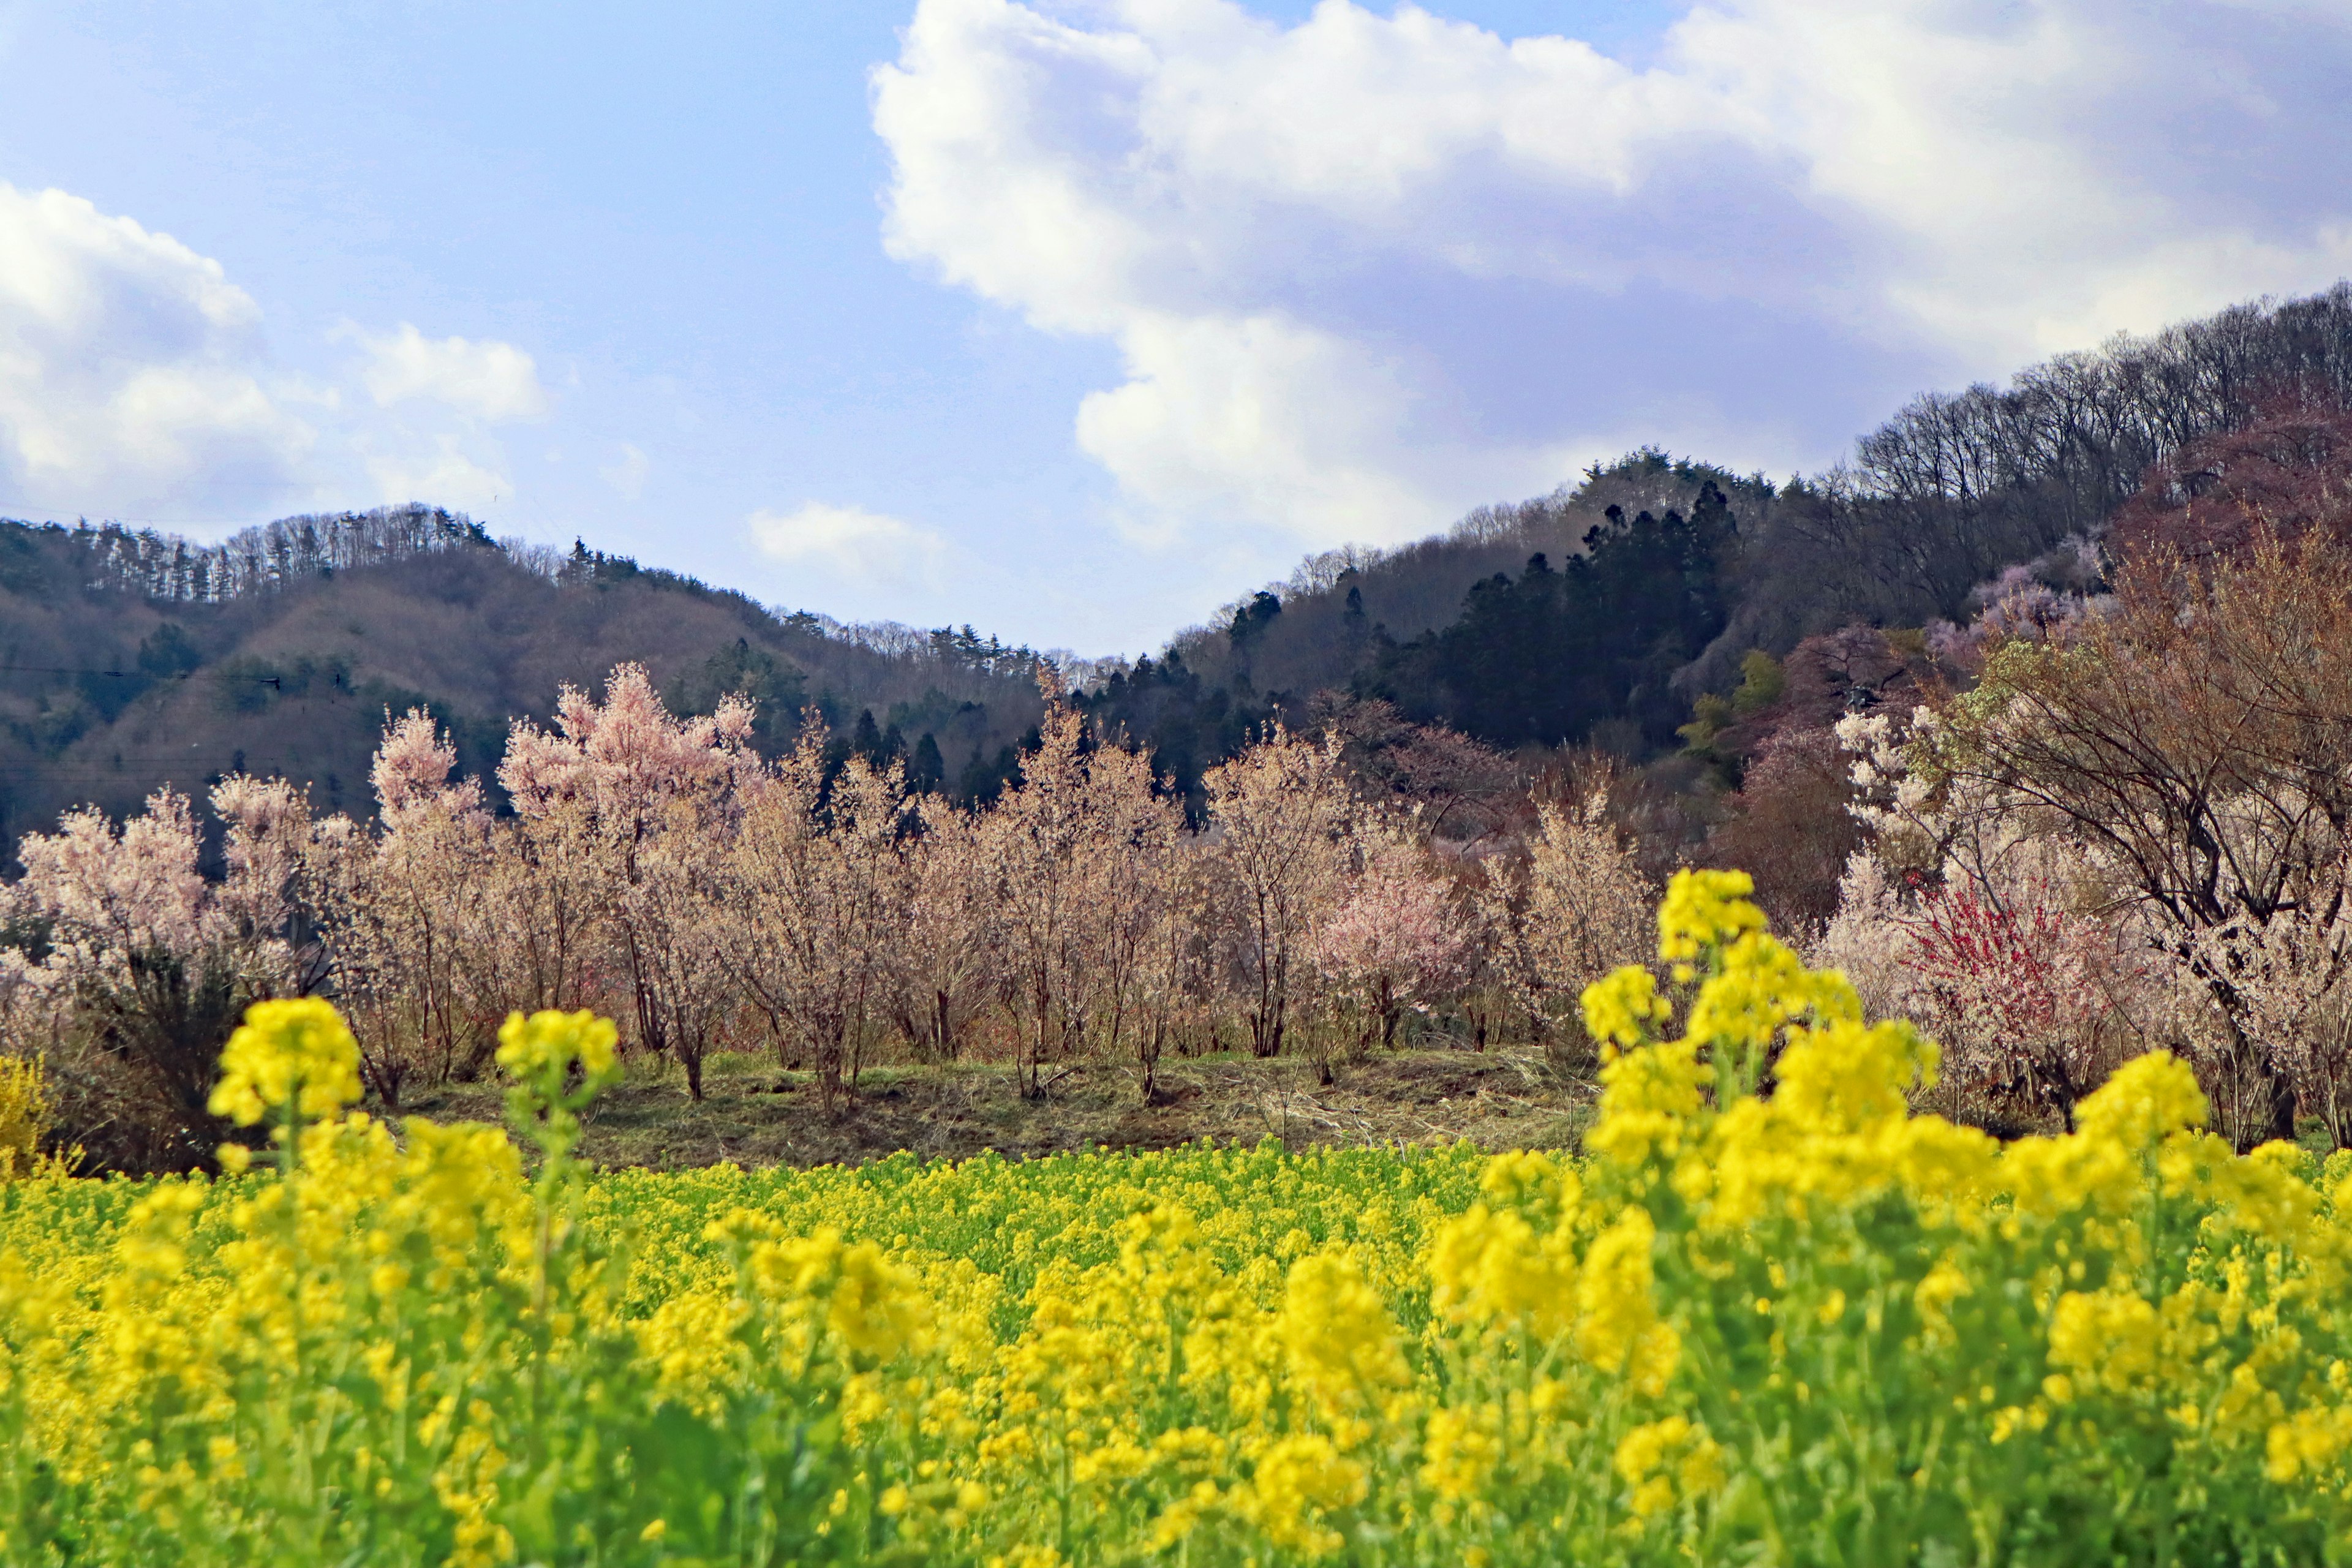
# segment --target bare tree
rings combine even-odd
[[[878,770],[856,756],[830,777],[824,726],[811,713],[793,752],[777,763],[772,778],[746,805],[727,870],[727,903],[736,917],[719,927],[724,960],[740,988],[766,1017],[781,1055],[793,1043],[813,1058],[826,1109],[834,1109],[867,1029],[887,1008],[888,949],[904,925],[909,872],[903,842],[908,805],[903,773],[896,765]]]

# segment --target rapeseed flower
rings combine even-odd
[[[330,1117],[361,1098],[358,1044],[332,1005],[318,998],[265,1001],[253,1005],[222,1053],[220,1079],[209,1097],[209,1110],[243,1126],[254,1126],[275,1110],[289,1107],[303,1121]]]
[[[2160,1055],[2128,1064],[2080,1106],[2075,1132],[2009,1143],[1911,1111],[1937,1049],[1768,935],[1738,876],[1677,877],[1660,916],[1665,984],[1627,969],[1587,992],[1587,1024],[1610,1058],[1585,1155],[1219,1148],[791,1172],[591,1173],[569,1160],[578,1119],[617,1068],[613,1026],[579,1013],[509,1019],[499,1052],[533,1173],[505,1130],[388,1124],[360,1112],[348,1034],[317,1001],[256,1008],[223,1065],[222,1113],[280,1125],[279,1159],[233,1181],[16,1183],[0,1205],[0,1561],[226,1563],[743,1561],[1048,1564],[1170,1559],[1209,1564],[1916,1561],[1954,1543],[2001,1562],[2325,1560],[2352,1536],[2352,1327],[2336,1306],[2352,1272],[2352,1158],[2320,1168],[2284,1146],[2239,1157],[2210,1134],[2192,1074]]]

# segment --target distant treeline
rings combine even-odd
[[[358,512],[290,517],[242,531],[223,542],[207,545],[151,529],[132,531],[112,522],[71,530],[73,542],[90,555],[90,584],[168,602],[219,603],[341,570],[383,564],[443,551],[499,547],[479,522],[445,509],[412,504]]]
[[[461,512],[415,502],[359,511],[289,516],[239,531],[224,542],[208,545],[150,528],[133,531],[115,522],[42,529],[61,533],[89,558],[89,586],[164,602],[220,603],[348,570],[385,565],[441,552],[494,549],[519,566],[562,584],[636,581],[707,595],[744,597],[681,574],[641,566],[634,558],[590,549],[576,539],[569,554],[517,538],[493,539],[483,524]],[[793,628],[898,656],[922,656],[982,676],[1027,679],[1042,657],[1038,650],[977,635],[970,625],[925,631],[894,623],[845,624],[803,608],[780,617]]]

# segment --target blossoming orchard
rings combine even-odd
[[[219,1041],[252,998],[331,994],[358,1044],[361,1080],[387,1111],[421,1089],[479,1076],[508,1013],[589,1008],[616,1020],[625,1055],[674,1067],[698,1100],[714,1053],[771,1052],[838,1099],[877,1063],[983,1065],[1008,1071],[1032,1098],[1076,1066],[1128,1075],[1149,1104],[1163,1058],[1222,1050],[1332,1064],[1442,1026],[1580,1048],[1576,991],[1614,963],[1640,957],[1650,891],[1620,833],[1586,799],[1530,806],[1532,860],[1439,835],[1430,815],[1353,789],[1336,742],[1276,730],[1210,773],[1192,817],[1137,752],[1102,742],[1056,694],[1013,788],[971,809],[910,788],[903,768],[844,752],[812,714],[793,750],[771,763],[748,746],[753,710],[732,698],[701,719],[671,715],[642,667],[621,667],[601,702],[565,688],[552,731],[517,723],[495,780],[452,779],[457,748],[421,710],[388,722],[373,764],[377,818],[314,817],[304,793],[282,780],[230,776],[210,791],[223,875],[205,877],[205,826],[186,798],[164,793],[121,825],[86,809],[18,845],[25,877],[0,893],[9,930],[37,937],[0,943],[0,1034],[11,1053],[49,1063],[56,1115],[91,1168],[146,1173],[204,1165],[221,1132],[204,1107]]]
[[[1658,917],[1661,971],[1624,967],[1585,992],[1583,1017],[1609,1059],[1584,1160],[1440,1149],[1287,1153],[1273,1146],[805,1172],[595,1173],[572,1159],[580,1117],[616,1070],[614,1025],[581,1011],[510,1016],[495,1047],[515,1130],[383,1121],[360,1110],[362,1043],[324,1001],[262,1004],[231,1039],[212,1104],[257,1137],[214,1177],[93,1183],[40,1163],[9,1185],[0,1214],[0,1552],[9,1563],[1061,1563],[2322,1562],[2346,1535],[2352,1383],[2344,1307],[2352,1232],[2338,1213],[2352,1170],[2275,1144],[2242,1157],[2209,1131],[2195,1076],[2165,1054],[2137,1058],[2080,1103],[2074,1131],[2009,1142],[1910,1110],[1937,1053],[1905,1022],[1867,1022],[1855,990],[1769,937],[1738,873],[1678,875]]]

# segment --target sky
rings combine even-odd
[[[1418,538],[1480,503],[1533,496],[1643,442],[1774,476],[1825,468],[1903,400],[2260,296],[2311,291],[2352,271],[2352,5],[2294,1],[1726,0],[1706,6],[1551,0],[1433,0],[1428,8],[1319,0],[909,0],[690,5],[0,2],[0,516],[119,518],[212,539],[275,515],[418,500],[468,510],[497,534],[602,548],[840,619],[960,625],[1079,654],[1140,653],[1320,549]]]

